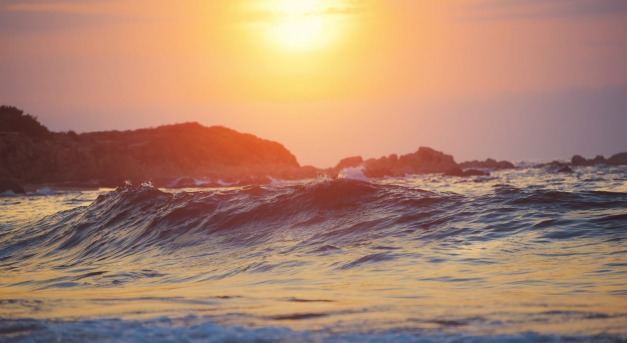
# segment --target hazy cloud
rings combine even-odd
[[[352,6],[354,7],[334,8],[329,8],[325,10],[318,13],[316,14],[335,15],[351,15],[358,14],[362,13],[366,11],[366,7],[364,6]]]
[[[6,32],[15,33],[24,33],[36,31],[44,31],[65,30],[86,27],[121,23],[128,21],[128,18],[110,15],[89,13],[47,12],[22,12],[0,11],[0,33]]]
[[[336,15],[351,15],[363,13],[367,10],[367,5],[365,0],[355,0],[351,1],[347,1],[346,6],[342,7],[332,7],[324,9],[317,14]]]
[[[507,0],[488,0],[466,6],[470,11],[469,18],[474,19],[504,19],[527,18],[545,18],[568,17],[597,16],[627,14],[627,1],[623,0],[519,0],[515,1]]]
[[[10,0],[0,3],[0,32],[21,33],[40,31],[67,30],[94,26],[120,24],[139,21],[140,17],[126,10],[129,6],[123,2],[108,0],[24,0],[16,1]]]
[[[105,4],[110,1],[104,0],[67,0],[63,1],[55,0],[25,0],[15,1],[9,0],[0,4],[0,11],[15,12],[57,12],[80,13],[92,13],[98,10],[98,7],[94,6],[96,4]]]
[[[366,1],[362,0],[357,0],[353,1],[348,1],[344,7],[329,7],[321,8],[301,14],[303,16],[315,16],[336,15],[340,16],[343,15],[347,16],[352,15],[357,15],[366,11],[367,10]],[[279,19],[286,14],[278,10],[269,10],[259,10],[241,11],[238,16],[239,21],[248,23],[263,22]]]

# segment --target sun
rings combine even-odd
[[[274,24],[270,32],[271,39],[280,47],[286,50],[293,51],[303,51],[316,49],[323,45],[324,39],[322,35],[324,23],[321,18],[304,18],[294,17],[290,18],[281,19],[279,23]]]
[[[275,16],[268,28],[268,37],[273,44],[285,51],[298,52],[303,52],[321,49],[335,40],[339,34],[340,26],[335,19],[327,12],[331,5],[336,5],[340,1],[322,0],[276,0],[272,5]]]

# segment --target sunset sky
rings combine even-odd
[[[627,151],[627,0],[474,0],[460,1],[390,0],[242,0],[216,1],[96,0],[0,0],[0,104],[14,105],[34,115],[50,129],[84,131],[140,128],[195,120],[205,125],[221,125],[283,143],[303,163],[327,168],[348,155],[370,157],[415,151],[419,146],[429,146],[453,155],[458,162],[489,157],[509,160],[567,158],[576,153],[589,157]]]

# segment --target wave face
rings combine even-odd
[[[589,167],[564,175],[533,169],[497,172],[490,177],[463,178],[426,176],[379,180],[349,178],[266,186],[169,192],[148,185],[120,187],[114,191],[97,193],[59,192],[0,198],[4,218],[13,218],[0,225],[0,338],[47,340],[54,333],[81,341],[88,337],[143,341],[158,336],[193,340],[195,334],[227,340],[398,341],[504,340],[523,341],[597,340],[616,341],[627,338],[627,169]],[[24,206],[42,208],[40,218],[30,218]],[[84,331],[86,336],[70,336],[73,330]]]

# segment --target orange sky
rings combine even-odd
[[[284,143],[302,163],[325,167],[335,164],[342,157],[358,154],[368,157],[413,151],[423,144],[452,154],[459,160],[490,157],[513,159],[542,158],[566,158],[573,154],[609,154],[627,150],[627,10],[624,0],[483,0],[461,1],[374,0],[245,0],[211,1],[28,0],[0,2],[0,103],[17,106],[34,115],[52,129],[82,131],[137,128],[192,120],[208,125],[222,125]]]

